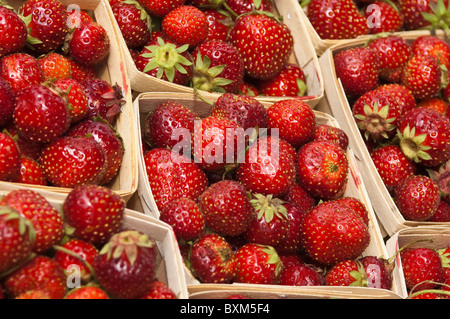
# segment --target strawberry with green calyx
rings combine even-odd
[[[444,40],[435,35],[424,35],[415,39],[412,43],[412,47],[414,54],[421,55],[430,55],[436,57],[438,60],[440,65],[444,67],[447,72],[450,68],[450,45]]]
[[[307,85],[306,76],[301,67],[297,65],[292,63],[288,63],[274,78],[263,81],[260,81],[256,84],[260,95],[271,96],[286,96],[284,97],[293,96],[305,96],[307,93]]]
[[[386,289],[390,290],[392,288],[392,284],[393,280],[392,276],[393,268],[394,270],[393,258],[389,258],[389,260],[387,260],[382,257],[367,255],[369,256],[360,257],[357,261],[363,265],[367,278],[367,286],[371,288],[375,288]]]
[[[71,78],[61,78],[63,79],[58,79],[53,83],[67,94],[69,111],[72,124],[79,122],[87,116],[88,108],[88,99],[80,82]]]
[[[444,271],[444,277],[447,282],[450,278],[450,246],[449,246],[446,248],[438,249],[437,251],[441,259],[442,266]]]
[[[326,273],[325,278],[325,285],[330,286],[346,286],[367,287],[367,276],[362,263],[357,260],[344,260],[336,264]]]
[[[147,292],[155,278],[157,252],[156,243],[146,235],[136,230],[125,230],[114,234],[100,251],[98,256],[95,257],[92,265],[97,280],[102,287],[110,294],[117,298],[124,299],[129,299],[138,298]]]
[[[2,2],[0,5],[0,23],[3,34],[8,34],[8,36],[3,37],[0,41],[0,57],[13,53],[20,51],[25,46],[27,38],[27,28],[25,23],[13,9]]]
[[[395,97],[396,101],[400,108],[400,114],[402,115],[412,109],[416,106],[416,101],[411,91],[405,86],[401,84],[395,83],[388,83],[390,84],[385,84],[378,87],[377,90],[382,91],[386,91],[390,94]]]
[[[158,37],[147,45],[135,59],[134,61],[138,70],[151,76],[168,81],[172,83],[183,85],[187,85],[192,78],[193,68],[193,60],[191,54],[189,53],[187,44],[181,45],[176,44],[162,38],[162,37]]]
[[[283,239],[274,247],[279,254],[285,254],[296,253],[302,249],[301,236],[301,229],[303,220],[306,215],[307,210],[305,210],[294,203],[285,202],[283,205],[286,209],[286,213],[288,224],[287,231]]]
[[[141,5],[143,6],[150,15],[158,18],[162,18],[175,8],[182,5],[187,1],[185,0],[140,0]]]
[[[448,35],[450,22],[450,9],[448,0],[428,0],[424,1],[412,0],[400,0],[398,3],[400,9],[404,16],[404,27],[406,30],[423,29],[423,28],[432,30],[443,29]]]
[[[21,154],[19,149],[14,139],[6,132],[4,133],[0,132],[0,180],[7,181],[17,181],[20,175],[21,163]]]

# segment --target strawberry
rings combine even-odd
[[[296,183],[293,183],[289,188],[286,194],[282,196],[282,199],[290,203],[293,203],[305,212],[311,209],[316,205],[315,200],[300,184]]]
[[[335,143],[341,147],[345,152],[347,149],[349,144],[349,140],[348,136],[345,131],[338,127],[333,126],[326,124],[321,124],[316,126],[311,140],[322,140],[331,142]]]
[[[48,201],[44,196],[32,190],[26,189],[12,190],[1,199],[0,204],[9,206],[15,209],[20,214],[31,221],[36,234],[36,239],[32,250],[37,253],[42,253],[47,251],[54,245],[60,242],[64,234],[64,228],[63,219],[60,213]]]
[[[17,299],[51,299],[48,294],[45,291],[36,289],[32,289],[24,292],[14,298]]]
[[[54,81],[58,79],[66,79],[71,77],[71,66],[69,62],[67,57],[55,52],[50,52],[50,53],[43,55],[38,58],[39,63],[44,76],[44,80]]]
[[[388,84],[384,84],[378,87],[377,90],[382,91],[386,91],[390,94],[395,97],[396,101],[400,108],[400,114],[402,115],[412,109],[416,106],[416,102],[414,96],[411,91],[405,86],[401,84],[397,83],[392,83]]]
[[[245,81],[245,77],[244,80],[239,89],[239,94],[245,95],[248,96],[258,96],[259,94],[257,87],[255,85]]]
[[[430,55],[436,57],[438,60],[440,65],[444,66],[448,69],[450,69],[450,45],[444,40],[434,35],[426,35],[416,38],[411,44],[414,54],[419,55]]]
[[[129,48],[139,48],[146,44],[150,40],[151,20],[149,15],[138,1],[132,0],[118,2],[111,6],[111,10],[120,30],[126,45]]]
[[[98,117],[92,120],[84,120],[71,127],[67,134],[69,136],[88,136],[98,142],[102,148],[107,159],[106,164],[106,168],[103,177],[98,182],[98,184],[103,185],[109,183],[118,173],[122,165],[125,151],[121,135],[108,123],[104,120]]]
[[[67,136],[63,136],[45,146],[41,153],[40,160],[46,178],[53,186],[62,187],[68,187],[72,188],[79,185],[90,184],[96,184],[103,177],[107,163],[105,153],[100,144],[93,139],[85,136],[79,136],[75,137]]]
[[[443,115],[446,116],[448,107],[448,103],[442,99],[438,97],[433,97],[426,99],[422,100],[417,103],[417,107],[426,107],[435,109],[437,111]]]
[[[260,81],[256,84],[260,95],[271,96],[283,96],[287,97],[294,96],[302,96],[306,95],[307,91],[306,76],[301,67],[295,64],[291,63],[287,63],[285,67],[273,78],[266,80]]]
[[[279,285],[297,286],[319,286],[323,285],[324,281],[323,277],[319,270],[312,266],[302,263],[302,264],[285,267],[281,272]]]
[[[293,37],[290,30],[285,24],[270,16],[262,13],[251,13],[244,14],[235,19],[235,23],[228,33],[228,41],[238,49],[245,61],[244,66],[246,75],[252,78],[263,80],[271,78],[277,74],[284,68],[293,49]]]
[[[80,82],[71,78],[63,78],[55,81],[54,84],[67,94],[70,118],[72,124],[79,122],[87,116],[88,106],[88,99]]]
[[[0,77],[9,82],[14,94],[16,94],[27,86],[35,84],[40,84],[44,79],[39,63],[35,57],[25,53],[15,53],[5,56],[0,59]]]
[[[352,209],[365,223],[367,226],[369,223],[369,216],[368,211],[366,207],[363,203],[362,201],[355,197],[351,196],[344,196],[334,200],[335,202],[340,203]]]
[[[325,278],[325,285],[330,286],[354,286],[367,287],[367,276],[362,265],[359,261],[349,260],[343,260],[332,266],[330,270],[326,273]]]
[[[443,282],[443,270],[439,254],[433,249],[426,247],[416,247],[418,248],[408,247],[400,252],[401,262],[401,268],[402,266],[406,286],[409,290],[414,288],[417,291],[425,289],[432,289],[436,287],[438,283]]]
[[[80,64],[86,66],[94,66],[105,60],[109,53],[110,47],[110,39],[104,27],[93,21],[81,21],[79,27],[71,32],[66,41],[68,41],[64,48],[75,61]]]
[[[286,210],[286,216],[288,223],[287,231],[285,235],[278,244],[274,247],[279,254],[285,254],[299,252],[302,248],[301,239],[301,229],[304,217],[306,215],[306,211],[304,210],[296,204],[287,202],[283,204]]]
[[[448,15],[446,12],[449,4],[448,0],[397,0],[398,7],[404,18],[404,24],[403,26],[405,30],[414,30],[424,28],[422,27],[443,28],[448,27]]]
[[[426,99],[435,96],[441,89],[441,71],[438,60],[434,57],[430,55],[415,55],[410,58],[403,69],[401,76],[401,83],[411,90],[416,100]]]
[[[0,132],[0,180],[5,181],[15,181],[19,178],[21,165],[20,163],[21,159],[19,150],[15,142],[12,137],[6,134]]]
[[[47,53],[61,47],[64,42],[68,29],[67,22],[68,14],[63,4],[56,0],[26,0],[19,9],[19,12],[25,19],[27,26],[30,30],[27,42],[37,53]]]
[[[231,26],[232,22],[231,17],[225,12],[212,9],[204,8],[206,9],[202,9],[207,19],[208,23],[208,34],[205,40],[219,40],[226,41],[227,39],[228,32]]]
[[[88,78],[93,78],[97,77],[97,72],[94,66],[85,66],[75,61],[71,58],[69,58],[69,62],[71,66],[71,78],[76,81],[80,82]]]
[[[341,196],[346,188],[348,171],[349,166],[347,157],[344,150],[334,143],[325,141],[313,141],[306,144],[298,150],[296,167],[297,169],[297,179],[300,185],[310,194],[317,199],[335,199]]]
[[[416,171],[416,165],[405,156],[398,145],[386,145],[377,149],[370,154],[375,167],[383,182],[389,192],[392,193],[397,184],[409,176],[413,175]]]
[[[432,169],[427,169],[428,176],[434,181],[437,183],[439,189],[440,195],[442,200],[447,201],[445,202],[450,203],[450,189],[449,187],[450,185],[448,181],[449,179],[450,164],[450,160],[447,160],[445,163],[436,168]]]
[[[199,279],[205,283],[228,283],[232,281],[234,277],[236,269],[236,261],[230,245],[222,236],[213,233],[204,235],[194,242],[189,262],[191,268]]]
[[[148,151],[144,154],[144,160],[145,170],[152,193],[156,204],[160,211],[169,201],[179,197],[186,197],[194,199],[198,198],[207,187],[207,178],[205,173],[189,158],[164,148],[155,148]]]
[[[185,0],[170,0],[172,1],[164,0],[140,0],[141,3],[150,15],[158,18],[162,18],[174,9],[182,5],[187,1]]]
[[[231,13],[237,17],[237,16],[254,11],[255,10],[262,11],[271,12],[275,9],[271,0],[264,0],[260,1],[248,0],[224,0],[225,4],[226,4],[225,8],[227,11],[231,11]]]
[[[180,197],[168,202],[160,212],[160,220],[171,226],[176,236],[177,240],[186,242],[199,238],[205,228],[205,219],[202,212],[199,207],[199,206],[192,198]]]
[[[192,77],[194,67],[193,66],[193,59],[191,54],[188,50],[188,44],[180,45],[173,42],[162,37],[156,37],[142,49],[140,53],[135,57],[134,62],[138,70],[146,74],[175,84],[186,85],[188,84]]]
[[[56,252],[53,258],[59,263],[61,267],[64,271],[67,276],[69,276],[73,273],[74,267],[78,267],[76,269],[79,273],[83,282],[88,282],[91,278],[92,274],[90,269],[86,265],[87,262],[90,266],[92,264],[94,259],[99,253],[96,247],[92,244],[86,241],[76,238],[72,238],[60,246],[55,246]]]
[[[236,123],[246,130],[250,128],[263,129],[268,127],[268,118],[267,111],[263,104],[255,98],[251,96],[246,96],[230,93],[223,93],[218,97],[211,110],[211,116],[224,117],[236,121]]]
[[[355,38],[358,36],[368,34],[369,30],[365,17],[358,9],[354,1],[348,0],[311,0],[307,7],[306,13],[310,22],[319,36],[323,39],[348,39]]]
[[[271,194],[276,197],[281,196],[288,191],[290,187],[295,181],[295,150],[292,145],[281,139],[271,136],[263,136],[250,146],[246,152],[244,162],[240,163],[237,172],[237,180],[241,182],[248,190],[265,195]]]
[[[73,289],[66,294],[64,298],[65,299],[110,299],[108,295],[105,291],[105,290],[99,287],[95,286],[84,286],[77,288]]]
[[[407,112],[400,120],[398,127],[398,136],[400,140],[400,146],[406,157],[427,167],[433,167],[445,162],[449,159],[450,153],[450,132],[449,134],[450,119],[445,117],[434,109],[423,107],[419,107]]]
[[[371,288],[392,289],[392,276],[393,266],[390,260],[386,260],[376,256],[368,255],[358,259],[358,262],[360,262],[364,268],[367,278],[367,286]]]
[[[4,287],[7,295],[14,298],[30,290],[39,290],[44,292],[51,299],[62,299],[65,295],[67,290],[66,283],[66,277],[62,269],[56,261],[49,257],[44,255],[37,255],[13,272],[7,275],[4,279]]]
[[[31,221],[14,210],[14,209],[7,206],[0,207],[0,245],[2,253],[0,256],[0,273],[3,273],[25,262],[32,252],[34,246],[35,236],[35,231]]]
[[[244,73],[244,61],[239,51],[231,44],[223,40],[207,40],[198,45],[192,53],[194,60],[194,72],[191,84],[193,88],[213,92],[222,92],[237,93],[239,88],[243,81]]]
[[[161,29],[164,36],[180,45],[188,44],[190,49],[194,48],[206,39],[208,32],[208,21],[204,13],[197,7],[185,5],[182,5],[175,8],[165,15],[161,22]]]
[[[0,104],[3,106],[0,110],[0,125],[2,126],[8,122],[12,117],[15,106],[15,95],[10,84],[5,80],[1,78],[0,79]]]
[[[155,280],[151,285],[149,291],[139,298],[142,299],[177,299],[176,295],[170,287],[165,283],[161,281]]]
[[[93,21],[93,19],[89,14],[87,11],[83,10],[76,9],[72,9],[70,10],[68,6],[67,10],[68,16],[67,25],[69,29],[75,28],[79,26],[82,21]]]
[[[236,275],[234,281],[239,283],[262,284],[274,284],[278,283],[280,274],[283,266],[279,257],[275,249],[271,246],[249,243],[239,248],[235,253],[236,267]]]
[[[63,212],[66,224],[73,229],[72,235],[80,239],[91,243],[97,246],[105,244],[111,237],[114,234],[119,230],[123,220],[125,205],[124,201],[120,196],[104,186],[92,185],[78,186],[71,190],[64,201],[63,206]]]
[[[45,144],[40,143],[35,141],[32,141],[26,138],[21,134],[19,133],[16,125],[13,120],[6,123],[4,129],[6,134],[11,136],[16,143],[16,145],[21,156],[26,156],[35,160],[38,160],[40,155],[41,150]]]
[[[27,38],[27,28],[23,20],[19,17],[15,11],[1,4],[0,9],[0,28],[4,34],[8,34],[8,36],[3,37],[0,41],[0,57],[13,53],[20,51],[25,46]]]
[[[444,200],[440,200],[440,201],[436,210],[429,220],[427,221],[434,222],[450,222],[450,205],[446,202]]]
[[[293,99],[285,99],[276,102],[269,106],[267,110],[268,116],[268,126],[272,129],[278,129],[280,138],[283,139],[292,145],[296,149],[303,145],[311,139],[315,129],[316,120],[314,112],[309,105],[302,101]]]
[[[339,52],[334,56],[334,60],[336,75],[340,80],[347,96],[354,99],[369,91],[379,87],[379,62],[376,52],[366,47],[354,47],[356,48],[346,49]]]
[[[223,180],[210,185],[201,195],[199,199],[199,204],[205,219],[207,225],[214,231],[225,236],[235,236],[243,234],[249,226],[255,214],[255,212],[243,184],[233,180]]]
[[[157,251],[156,243],[146,235],[136,230],[125,230],[114,234],[103,247],[98,255],[94,259],[92,266],[96,277],[101,286],[110,294],[115,297],[121,299],[131,299],[138,298],[147,292],[155,278]]]
[[[422,175],[411,175],[400,181],[394,189],[394,201],[399,211],[406,220],[419,221],[424,221],[429,219],[433,215],[437,208],[440,200],[439,189],[436,183],[429,177]]]
[[[377,34],[387,32],[397,32],[402,31],[404,17],[397,7],[395,2],[379,0],[377,1],[370,1],[370,4],[366,7],[364,11],[364,15],[370,28],[369,29],[369,34]]]
[[[21,155],[21,164],[19,177],[16,181],[19,183],[34,185],[43,185],[43,186],[47,185],[47,182],[41,166],[38,161],[29,157]]]
[[[302,227],[302,239],[306,252],[315,261],[327,265],[331,265],[349,259],[356,259],[367,247],[370,240],[370,235],[367,226],[361,218],[349,207],[331,200],[319,204],[306,214]],[[322,229],[318,233],[317,229]]]

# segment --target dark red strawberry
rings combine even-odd
[[[227,236],[236,236],[242,234],[246,231],[255,215],[255,212],[246,191],[244,185],[236,181],[230,180],[224,180],[210,185],[202,194],[199,199],[200,207],[203,213],[207,226],[219,234]]]
[[[5,80],[1,78],[0,79],[0,105],[1,103],[2,107],[0,110],[0,125],[2,126],[6,124],[12,117],[15,106],[15,95],[10,84]]]
[[[232,281],[234,277],[236,269],[236,261],[230,245],[224,238],[216,234],[206,234],[193,243],[191,255],[189,260],[191,268],[200,281],[206,283],[228,283]]]
[[[17,14],[14,10],[3,5],[0,5],[0,28],[5,35],[7,34],[9,36],[2,37],[0,41],[0,57],[13,53],[20,51],[25,46],[27,38],[27,28],[24,22]]]
[[[67,22],[68,14],[64,5],[60,2],[56,0],[26,0],[19,9],[19,13],[24,17],[30,31],[27,43],[38,53],[47,53],[61,47],[64,42],[68,29]]]
[[[36,58],[26,53],[14,53],[9,55],[5,56],[0,59],[0,77],[9,82],[14,93],[16,94],[27,86],[35,84],[40,84],[44,79],[43,75],[38,62]]]
[[[213,9],[208,9],[206,6],[205,9],[202,9],[207,19],[208,23],[208,34],[205,40],[219,40],[226,41],[227,39],[228,32],[232,24],[232,20],[230,16],[226,12],[220,11]]]
[[[104,151],[100,144],[93,139],[85,136],[79,136],[75,137],[67,136],[63,136],[45,146],[40,155],[40,162],[47,180],[53,185],[59,187],[67,187],[71,188],[79,185],[90,184],[97,184],[103,177],[107,163],[107,159]]]
[[[283,268],[283,269],[280,275],[280,285],[299,286],[320,286],[324,284],[324,279],[320,271],[312,266],[305,264],[300,264]]]
[[[210,92],[221,92],[238,93],[239,88],[243,81],[244,73],[244,61],[239,51],[230,43],[223,40],[207,40],[198,45],[192,53],[194,60],[194,71],[191,85],[194,89],[198,89]]]
[[[16,106],[14,110],[13,118],[20,134],[33,141],[41,143],[46,143],[51,142],[64,134],[68,129],[70,125],[70,115],[67,101],[67,97],[64,92],[52,84],[45,85],[41,84],[34,84],[24,89],[16,95]]]
[[[205,218],[197,203],[192,198],[180,197],[168,202],[160,212],[160,220],[170,225],[175,233],[177,240],[186,242],[199,238],[205,228]]]
[[[287,192],[282,198],[283,199],[288,202],[296,205],[305,212],[311,209],[316,205],[315,200],[302,186],[297,183],[293,183],[289,188]]]
[[[139,298],[142,299],[177,299],[177,297],[173,290],[165,283],[161,281],[157,280],[155,280],[151,285],[149,291]]]
[[[169,0],[171,1],[165,0],[140,0],[141,3],[149,13],[152,16],[159,18],[161,18],[168,14],[171,11],[177,7],[182,5],[187,1],[185,0]]]
[[[416,106],[416,101],[411,91],[405,86],[401,84],[397,83],[392,83],[390,84],[385,84],[378,87],[377,90],[382,91],[386,91],[390,94],[395,97],[396,101],[400,108],[400,114],[402,115],[412,109]]]
[[[331,142],[323,141],[311,141],[299,149],[297,156],[297,161],[296,165],[297,171],[297,179],[300,185],[312,196],[318,199],[335,199],[341,196],[345,190],[347,183],[347,178],[349,166],[347,157],[343,149],[339,146]]]
[[[280,274],[283,266],[279,257],[275,249],[271,246],[261,245],[253,243],[249,243],[238,249],[235,254],[236,264],[236,275],[234,281],[239,283],[258,284],[274,284],[278,283]]]
[[[105,290],[99,287],[95,286],[81,286],[83,287],[75,288],[73,289],[68,292],[64,298],[65,299],[110,299]]]
[[[277,75],[270,79],[262,81],[257,82],[256,84],[260,95],[271,96],[282,96],[286,97],[305,96],[307,93],[307,85],[305,73],[301,67],[297,65],[292,63],[288,63]]]
[[[369,213],[366,206],[365,206],[361,200],[355,197],[351,196],[344,196],[335,200],[335,202],[340,203],[352,209],[366,224],[367,226],[369,223]]]
[[[42,186],[48,185],[44,174],[42,168],[37,160],[31,158],[26,156],[21,156],[21,165],[19,177],[16,181],[19,183],[34,185],[44,185]]]
[[[347,150],[349,144],[349,140],[348,136],[344,130],[338,127],[333,126],[326,124],[321,124],[316,127],[311,140],[322,140],[336,143],[338,145],[345,151]]]
[[[450,222],[450,205],[446,202],[444,200],[440,200],[440,201],[436,210],[429,220],[427,221],[434,222]]]
[[[301,238],[301,229],[303,222],[305,216],[307,211],[303,209],[294,203],[284,203],[283,205],[286,209],[286,214],[288,223],[288,227],[287,232],[282,240],[274,247],[279,254],[284,254],[295,253],[301,251],[302,247]]]
[[[156,261],[158,253],[156,243],[145,234],[135,230],[124,230],[113,235],[108,242],[104,245],[99,254],[95,257],[92,265],[96,278],[100,284],[108,293],[117,298],[122,299],[131,299],[138,298],[147,292],[155,278],[156,272]]]
[[[414,54],[419,55],[429,55],[433,56],[437,58],[440,65],[444,66],[448,69],[450,69],[450,45],[444,40],[434,35],[426,35],[416,38],[411,44]]]
[[[70,58],[69,62],[71,66],[71,74],[72,74],[71,78],[76,81],[81,82],[86,79],[89,78],[93,78],[97,77],[97,72],[94,66],[84,66]]]
[[[68,58],[58,53],[54,52],[50,52],[37,58],[44,76],[44,80],[52,81],[56,81],[58,79],[66,79],[71,77],[71,66]]]
[[[18,148],[15,142],[12,137],[6,134],[0,132],[0,180],[5,181],[15,181],[19,178],[21,165],[20,163],[21,159],[20,153]]]
[[[365,272],[367,276],[367,286],[371,288],[388,289],[388,290],[392,289],[393,276],[392,278],[393,265],[389,261],[379,257],[370,255],[359,258],[358,260],[364,268]]]
[[[228,35],[228,41],[238,49],[244,59],[245,72],[249,77],[262,80],[271,78],[277,74],[284,68],[293,49],[293,37],[288,27],[283,23],[271,16],[260,12],[241,15],[236,20]]]
[[[238,16],[247,13],[249,13],[255,10],[261,11],[272,12],[274,9],[273,2],[270,0],[255,1],[253,0],[224,0],[225,4],[226,4],[225,8],[237,17]]]
[[[450,185],[449,181],[450,171],[450,160],[447,160],[445,164],[443,164],[436,168],[430,169],[427,170],[428,175],[431,179],[437,183],[439,190],[442,201],[443,200],[450,204]]]
[[[76,187],[70,191],[63,203],[63,212],[65,221],[73,230],[72,235],[78,238],[89,242],[95,245],[103,245],[119,230],[123,220],[125,205],[124,200],[110,189],[103,186],[91,185],[85,185]]]
[[[377,34],[385,32],[398,32],[402,30],[404,17],[395,4],[395,3],[383,1],[370,1],[364,11],[365,17],[369,26],[369,34]]]
[[[88,106],[88,100],[83,88],[80,83],[72,78],[66,78],[62,79],[59,79],[54,82],[54,84],[67,94],[69,110],[71,120],[71,124],[77,123],[83,119],[87,116]]]

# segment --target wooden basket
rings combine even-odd
[[[107,186],[122,197],[127,201],[137,189],[138,179],[138,158],[136,134],[137,130],[134,120],[132,101],[131,89],[122,52],[111,22],[109,18],[111,9],[108,0],[63,0],[61,1],[65,6],[72,5],[77,5],[83,10],[87,10],[93,13],[95,20],[104,27],[110,40],[110,53],[106,60],[99,65],[97,70],[98,76],[112,84],[118,83],[122,89],[122,93],[126,103],[122,106],[121,113],[117,119],[114,127],[121,136],[123,140],[125,150],[121,167],[117,175]],[[27,187],[63,193],[67,194],[71,189],[69,188],[48,186],[26,185]],[[17,9],[25,1],[12,0],[7,2]],[[0,182],[0,188],[6,187],[9,182]]]
[[[395,204],[372,161],[370,154],[366,147],[362,136],[353,117],[350,105],[345,94],[340,79],[336,77],[333,55],[343,50],[363,45],[365,40],[355,40],[340,45],[336,45],[328,49],[319,59],[322,69],[327,71],[324,72],[325,84],[325,96],[318,107],[322,111],[332,114],[349,136],[349,145],[356,156],[358,165],[363,177],[369,195],[376,214],[386,232],[391,235],[404,228],[431,225],[443,225],[450,226],[450,223],[407,221],[402,215]],[[420,32],[411,32],[402,35],[406,40],[411,41],[424,33]]]
[[[349,176],[348,183],[344,196],[350,196],[360,199],[368,210],[370,222],[369,229],[371,240],[369,245],[363,255],[388,256],[380,229],[368,195],[354,156],[352,150],[348,148],[347,155],[349,162]],[[211,106],[190,94],[153,92],[140,94],[134,102],[136,122],[141,124],[141,127],[147,113],[152,110],[161,102],[170,99],[181,103],[187,107],[192,109],[198,114],[203,117],[209,114]],[[139,176],[140,180],[137,194],[140,199],[144,213],[148,214],[159,219],[160,214],[156,204],[152,195],[145,169],[143,154],[140,154]],[[340,127],[337,121],[331,115],[315,110],[317,125],[324,124],[328,124],[336,127]],[[199,289],[204,286],[191,273],[185,266],[186,280],[189,289],[199,286]],[[274,292],[279,291],[280,285],[264,285],[264,287]],[[299,292],[303,291],[302,287],[286,287],[284,291]],[[246,287],[259,288],[260,285],[243,285]],[[232,284],[222,286],[226,287],[232,287],[239,284]],[[396,286],[393,282],[393,292],[396,292]],[[323,289],[333,290],[332,286]]]
[[[290,57],[290,62],[298,64],[303,70],[307,79],[308,95],[301,97],[295,97],[303,100],[312,107],[323,97],[323,83],[322,76],[317,57],[311,40],[305,26],[300,18],[301,10],[296,0],[284,0],[275,2],[278,15],[283,16],[283,22],[288,26],[292,33],[294,38],[294,54]],[[190,87],[173,83],[150,76],[138,70],[135,65],[118,25],[110,10],[111,16],[111,20],[122,49],[126,66],[130,81],[132,90],[138,93],[153,92],[166,92],[189,93],[194,96],[194,90]],[[258,96],[257,99],[264,104],[268,104],[285,97]],[[201,95],[209,99],[215,99],[221,94],[200,91]]]
[[[188,299],[188,293],[184,273],[184,267],[175,235],[171,227],[158,219],[131,209],[125,207],[125,212],[123,224],[123,228],[134,229],[146,234],[148,237],[156,242],[158,250],[156,273],[156,278],[160,281],[166,283],[179,299]],[[47,199],[58,211],[62,212],[62,206],[67,194],[51,192],[41,189],[36,189],[35,191],[39,193]],[[15,189],[27,189],[20,185],[10,184],[0,190],[0,196],[4,196]]]

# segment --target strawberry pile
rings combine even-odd
[[[180,246],[186,264],[197,279],[204,283],[239,283],[294,285],[325,285],[326,270],[345,260],[358,260],[369,245],[370,240],[368,211],[359,199],[345,195],[348,179],[349,164],[346,153],[348,138],[344,131],[336,127],[318,123],[315,114],[306,103],[293,99],[281,100],[266,108],[254,97],[224,92],[212,106],[208,114],[202,117],[181,101],[168,99],[157,103],[154,109],[145,116],[142,127],[144,165],[149,185],[161,219],[172,227]],[[361,281],[361,286],[382,287],[367,284],[375,280]],[[368,261],[367,265],[383,261],[375,256],[371,256],[377,261]],[[363,277],[384,275],[381,270],[372,275],[368,273]],[[386,281],[390,283],[390,271],[386,271]],[[382,288],[391,289],[389,283]]]
[[[0,5],[1,28],[10,35],[1,38],[0,48],[0,123],[2,130],[0,134],[0,180],[20,183],[71,188],[83,184],[107,184],[117,175],[122,162],[124,151],[122,139],[114,128],[115,123],[123,103],[121,88],[99,77],[96,68],[109,56],[110,40],[105,29],[85,11],[69,10],[56,0],[27,0],[16,10],[8,6]]]
[[[137,0],[110,0],[111,8],[128,49],[138,70],[151,76],[179,85],[192,87],[196,91],[200,90],[212,92],[273,96],[304,96],[307,90],[306,77],[301,67],[289,61],[292,52],[294,40],[290,30],[280,19],[273,16],[274,6],[273,1],[233,0],[212,1],[206,0],[191,0],[163,1]]]
[[[450,8],[448,0],[339,0],[304,0],[300,2],[311,24],[321,39],[351,39],[359,36],[375,34],[386,32],[393,32],[417,30],[422,29],[442,29],[448,32],[450,23]]]
[[[124,227],[125,204],[122,198],[106,187],[97,185],[81,185],[71,190],[58,211],[45,197],[33,190],[21,189],[10,191],[0,201],[0,249],[2,253],[0,257],[0,297],[21,299],[108,299],[113,298],[128,299],[132,298],[153,299],[173,299],[177,297],[166,284],[158,280],[156,273],[158,251],[155,242],[142,232]]]
[[[410,41],[396,35],[379,35],[369,40],[366,45],[343,50],[335,54],[334,59],[337,77],[340,79],[352,110],[353,117],[367,146],[375,167],[402,216],[407,220],[417,221],[450,222],[449,189],[450,140],[449,92],[450,88],[448,70],[450,66],[450,45],[444,40],[432,35],[422,36]]]

